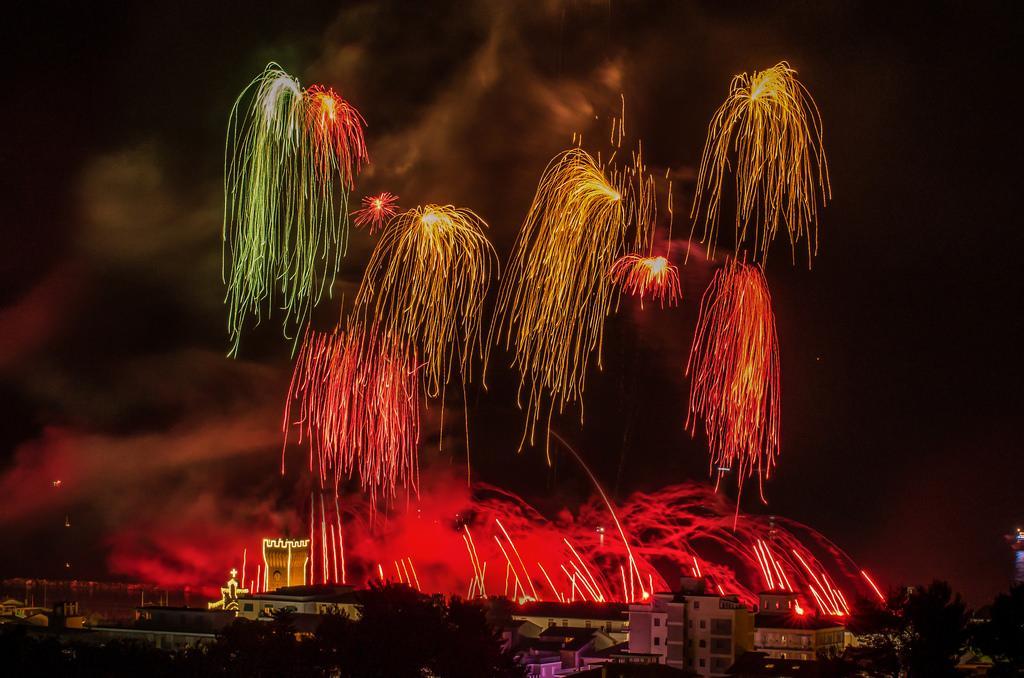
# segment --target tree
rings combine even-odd
[[[481,606],[456,599],[446,602],[443,596],[426,596],[405,585],[375,585],[359,593],[360,615],[356,621],[340,616],[328,616],[320,624],[316,636],[320,669],[325,673],[338,675],[342,678],[421,678],[424,674],[453,678],[485,678],[523,675],[511,657],[501,652],[500,643],[495,631],[488,625]]]
[[[299,641],[295,634],[292,615],[279,611],[271,622],[253,621],[240,618],[225,628],[214,643],[188,653],[184,662],[193,675],[235,677],[276,678],[315,675],[315,649],[311,643]]]
[[[453,597],[445,609],[445,631],[442,635],[433,667],[436,674],[448,678],[471,678],[497,676],[523,676],[523,670],[509,653],[502,652],[500,638],[497,631],[488,623],[485,610],[481,605]]]
[[[1014,585],[1008,593],[998,594],[992,606],[990,620],[977,625],[972,634],[972,644],[978,651],[992,659],[994,664],[991,675],[998,676],[1024,675],[1024,583]]]
[[[884,605],[880,605],[872,599],[861,598],[856,602],[850,618],[849,629],[857,634],[861,646],[849,652],[858,667],[864,674],[874,677],[890,676],[898,674],[900,665],[897,649],[905,643],[903,618],[898,614],[903,601],[903,596],[898,594],[890,597]]]
[[[906,596],[901,607],[904,641],[899,649],[901,662],[911,678],[923,677],[934,678],[957,675],[956,666],[965,649],[968,636],[967,627],[969,616],[967,609],[959,594],[954,594],[948,582],[935,581],[930,586],[916,588]]]

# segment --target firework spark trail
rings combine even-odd
[[[422,377],[426,394],[431,398],[440,395],[457,367],[464,383],[471,380],[471,359],[474,347],[482,354],[481,328],[483,303],[497,265],[497,257],[484,232],[487,224],[471,210],[450,206],[427,205],[408,210],[391,221],[383,232],[367,266],[355,303],[357,317],[378,323],[383,333],[415,348],[422,363]]]
[[[701,243],[707,243],[712,256],[717,242],[723,181],[727,168],[735,167],[736,199],[736,250],[737,254],[750,236],[753,240],[751,252],[754,261],[763,261],[780,225],[787,229],[795,263],[797,241],[806,236],[809,267],[817,249],[818,202],[824,205],[831,196],[826,157],[822,143],[822,124],[817,106],[807,90],[796,78],[796,72],[784,61],[769,69],[736,75],[731,82],[727,99],[716,112],[711,121],[698,175],[691,214],[694,228],[700,220],[704,227]],[[735,161],[730,161],[730,153],[735,152]]]
[[[347,333],[338,329],[331,333],[308,331],[297,359],[286,403],[283,424],[286,449],[291,427],[297,427],[300,444],[305,437],[310,448],[309,470],[315,473],[323,487],[331,480],[336,488],[343,478],[357,476],[372,505],[395,497],[399,486],[415,492],[418,486],[419,404],[415,353],[374,329],[365,334],[360,326],[352,326]],[[297,419],[292,421],[292,403],[297,403]]]
[[[562,413],[566,403],[580,401],[580,420],[588,357],[596,351],[600,367],[604,320],[613,308],[614,289],[609,271],[626,246],[630,223],[636,224],[633,248],[648,245],[654,192],[639,155],[635,155],[631,169],[606,174],[600,162],[579,147],[558,154],[544,171],[528,213],[517,238],[509,270],[502,282],[487,349],[500,342],[514,352],[513,366],[521,373],[517,401],[521,408],[525,389],[527,418],[520,449],[528,437],[532,445],[537,423],[547,402],[548,422],[556,408]]]
[[[727,470],[736,470],[738,488],[741,494],[745,479],[756,473],[763,501],[763,480],[770,476],[779,448],[779,383],[779,350],[771,299],[763,273],[758,266],[746,265],[731,259],[717,271],[702,299],[697,326],[686,370],[692,381],[686,427],[695,435],[698,419],[703,422],[710,454],[710,468],[716,479],[716,487]]]
[[[886,599],[880,590],[871,577],[866,571],[862,569],[860,573],[870,586],[872,590],[878,598],[881,604],[885,605]]]
[[[365,196],[362,200],[362,208],[351,213],[355,225],[360,228],[368,227],[368,231],[371,235],[381,230],[388,221],[398,213],[398,196],[387,192],[383,192],[375,196]]]
[[[682,297],[678,268],[672,264],[663,256],[651,257],[629,254],[615,260],[610,273],[612,280],[628,294],[639,297],[642,309],[644,298],[649,296],[663,307],[667,304],[671,307],[677,305]]]
[[[344,525],[351,584],[378,577],[377,563],[417,561],[417,568],[400,568],[402,581],[416,581],[420,589],[478,597],[502,591],[506,574],[509,594],[521,600],[599,600],[635,603],[645,599],[642,591],[668,590],[680,573],[693,573],[713,590],[736,595],[747,605],[757,604],[759,592],[766,589],[796,592],[800,608],[838,616],[848,614],[850,592],[876,597],[857,567],[840,549],[812,529],[783,519],[743,515],[735,531],[732,527],[734,507],[708,485],[689,483],[632,495],[616,509],[631,546],[631,554],[617,540],[602,540],[598,529],[608,517],[606,501],[597,494],[573,515],[564,512],[550,521],[517,496],[497,487],[476,483],[471,494],[452,497],[466,489],[453,480],[453,487],[441,495],[422,492],[417,506],[393,513],[383,527],[368,517],[372,512],[366,501],[348,506]],[[631,584],[626,573],[633,562],[640,571]]]
[[[283,329],[285,336],[295,336],[325,291],[329,289],[347,245],[347,202],[354,175],[367,158],[362,129],[363,122],[357,111],[328,88],[316,87],[303,91],[298,81],[273,62],[242,91],[230,112],[225,148],[225,198],[222,277],[226,285],[230,355],[237,355],[241,334],[250,316],[258,323],[276,307],[284,308]]]

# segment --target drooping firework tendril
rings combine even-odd
[[[579,147],[559,153],[542,174],[533,202],[517,238],[507,276],[502,281],[489,343],[503,343],[514,352],[513,366],[520,372],[519,405],[525,389],[527,418],[520,449],[528,437],[533,444],[536,425],[546,404],[549,420],[555,409],[562,412],[566,403],[581,400],[589,357],[596,350],[600,367],[604,320],[613,307],[614,289],[611,273],[612,266],[628,244],[635,250],[649,244],[654,191],[638,154],[629,170],[607,172],[594,157]],[[634,238],[629,243],[629,228],[635,224]]]
[[[763,482],[770,474],[779,451],[780,429],[780,367],[778,341],[770,294],[760,266],[743,264],[731,258],[714,276],[701,301],[698,323],[686,368],[691,381],[687,427],[694,434],[699,419],[703,424],[710,453],[710,467],[717,484],[726,473],[735,469],[740,493],[745,479],[756,474],[763,499]]]
[[[497,266],[497,257],[484,231],[486,223],[470,210],[451,206],[427,205],[408,210],[394,218],[384,230],[367,266],[355,303],[355,315],[364,322],[374,321],[384,333],[415,348],[422,363],[423,386],[428,397],[439,396],[457,368],[464,384],[471,379],[473,350],[482,351],[481,330],[483,304]]]
[[[795,262],[797,241],[806,236],[809,267],[817,249],[818,203],[824,204],[831,196],[826,157],[822,143],[822,122],[817,106],[807,90],[796,78],[796,72],[784,61],[771,68],[733,76],[726,101],[718,108],[711,121],[698,175],[691,214],[694,228],[699,221],[703,226],[702,243],[706,243],[712,256],[717,242],[724,175],[729,168],[735,173],[735,237],[737,254],[749,238],[753,240],[750,252],[753,261],[762,263],[780,226],[787,230]]]
[[[278,308],[284,311],[283,328],[285,336],[295,336],[331,282],[347,245],[348,229],[347,203],[354,177],[368,157],[363,135],[363,120],[356,109],[330,89],[316,86],[304,91],[298,81],[273,62],[245,88],[233,106],[229,119],[225,153],[225,208],[223,228],[223,278],[227,288],[228,328],[231,344],[229,355],[237,355],[242,332],[252,316],[257,323]]]
[[[298,429],[298,441],[309,445],[309,470],[319,479],[321,486],[333,485],[335,490],[346,477],[357,477],[372,506],[393,499],[401,486],[417,492],[419,472],[418,459],[420,415],[415,353],[406,343],[380,333],[378,329],[351,325],[348,329],[326,333],[308,330],[299,353],[286,401],[283,425],[286,446],[293,426]]]

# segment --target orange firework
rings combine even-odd
[[[383,192],[375,196],[365,196],[362,200],[362,208],[352,213],[355,225],[361,228],[368,227],[369,232],[373,234],[382,228],[390,219],[398,213],[398,196],[387,192]]]
[[[305,91],[307,122],[307,128],[313,153],[313,162],[318,165],[322,164],[339,173],[344,188],[351,191],[355,174],[361,169],[362,163],[369,160],[363,132],[365,122],[359,112],[331,88],[315,85]]]
[[[640,298],[642,309],[644,297],[649,297],[659,302],[663,308],[667,301],[669,306],[675,306],[682,297],[678,268],[669,262],[664,256],[646,257],[634,254],[630,254],[617,259],[611,269],[610,274],[614,282],[620,285],[625,292]]]
[[[692,378],[687,423],[692,435],[695,431],[697,419],[703,420],[711,457],[710,464],[717,483],[726,472],[736,467],[740,493],[745,479],[757,473],[763,501],[763,480],[769,476],[779,449],[779,350],[771,299],[763,273],[759,267],[730,260],[714,277],[702,300],[697,327],[686,370]]]
[[[310,448],[309,466],[324,485],[330,477],[336,486],[343,478],[358,475],[361,485],[373,504],[379,497],[393,498],[399,485],[416,491],[418,484],[419,406],[415,352],[372,329],[368,334],[358,325],[345,332],[336,330],[332,333],[308,331],[299,354],[289,390],[283,425],[286,438],[292,424],[299,429],[299,442],[307,436]],[[297,419],[291,421],[291,407],[294,400],[298,405]]]

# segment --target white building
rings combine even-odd
[[[757,651],[766,653],[769,658],[780,659],[814,660],[820,656],[835,657],[841,655],[847,644],[846,632],[843,624],[835,618],[816,615],[803,610],[798,606],[796,593],[783,592],[762,592],[760,596],[759,612],[755,616],[754,646]]]
[[[630,605],[629,611],[629,653],[639,659],[646,657],[674,668],[691,670],[702,676],[723,676],[738,656],[754,647],[753,613],[740,603],[737,597],[706,593],[703,581],[684,577],[679,593],[656,593],[648,603]]]
[[[358,619],[359,611],[353,587],[340,585],[319,585],[283,587],[271,592],[240,595],[237,600],[238,606],[238,616],[249,619],[270,618],[275,612],[286,611],[300,615],[346,614],[350,619]]]

